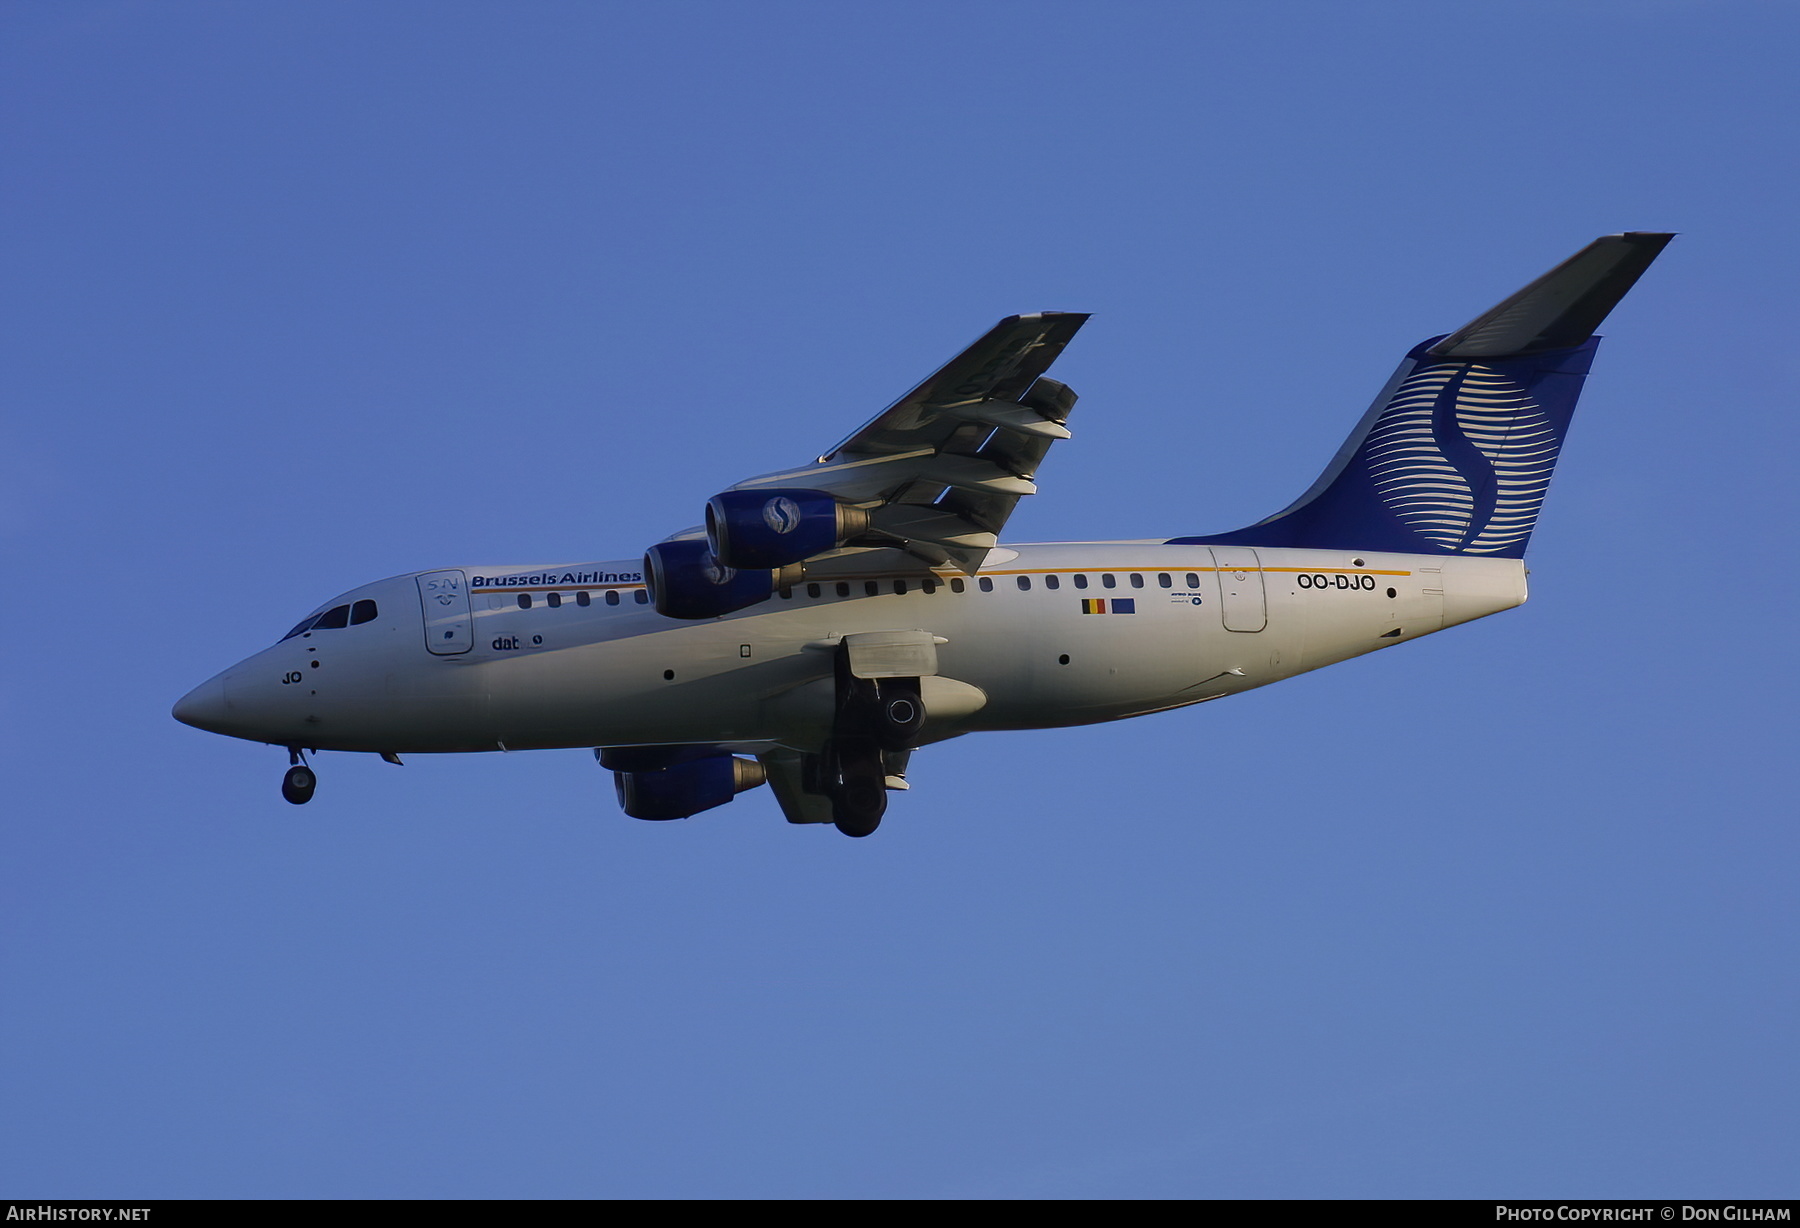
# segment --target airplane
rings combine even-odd
[[[1067,425],[1077,394],[1045,373],[1089,316],[1059,311],[1009,317],[847,438],[807,464],[742,481],[707,502],[704,524],[668,536],[637,560],[440,567],[381,580],[325,601],[276,643],[205,681],[174,704],[173,717],[199,729],[288,749],[283,798],[303,805],[317,788],[309,755],[328,750],[381,755],[589,748],[613,777],[624,814],[644,820],[686,819],[766,783],[789,823],[829,825],[854,838],[876,831],[892,791],[906,790],[912,751],[966,733],[1092,724],[1210,702],[1521,605],[1527,596],[1525,553],[1604,320],[1674,235],[1633,231],[1602,237],[1463,327],[1413,347],[1316,482],[1285,509],[1237,531],[1139,540],[1000,545],[999,535]]]

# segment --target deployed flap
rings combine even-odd
[[[846,634],[842,641],[847,653],[850,672],[855,677],[865,679],[920,677],[935,675],[938,671],[936,639],[930,632],[909,630]]]
[[[812,464],[739,482],[737,490],[791,488],[822,491],[870,510],[869,534],[848,552],[897,548],[928,565],[952,564],[972,573],[980,564],[1021,497],[1035,492],[1034,475],[1052,443],[1070,436],[1064,423],[1077,398],[1063,383],[1042,376],[1087,318],[1085,314],[1052,312],[1010,317]],[[882,570],[882,560],[869,559],[870,566]]]
[[[832,804],[826,796],[805,791],[801,752],[782,749],[759,753],[758,760],[766,770],[768,783],[788,821],[796,824],[833,822]]]

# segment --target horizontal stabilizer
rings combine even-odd
[[[1669,233],[1631,232],[1601,237],[1563,263],[1429,348],[1428,353],[1435,358],[1468,359],[1518,356],[1551,350],[1574,349],[1585,342],[1675,235]]]

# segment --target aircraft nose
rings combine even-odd
[[[174,718],[188,725],[211,732],[221,732],[227,717],[227,705],[223,673],[210,679],[189,692],[176,702],[172,709]]]

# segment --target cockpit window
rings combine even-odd
[[[378,617],[377,603],[372,600],[364,599],[353,603],[334,607],[320,614],[310,615],[282,637],[283,641],[293,638],[311,630],[344,628],[348,625],[358,625],[372,621]]]

